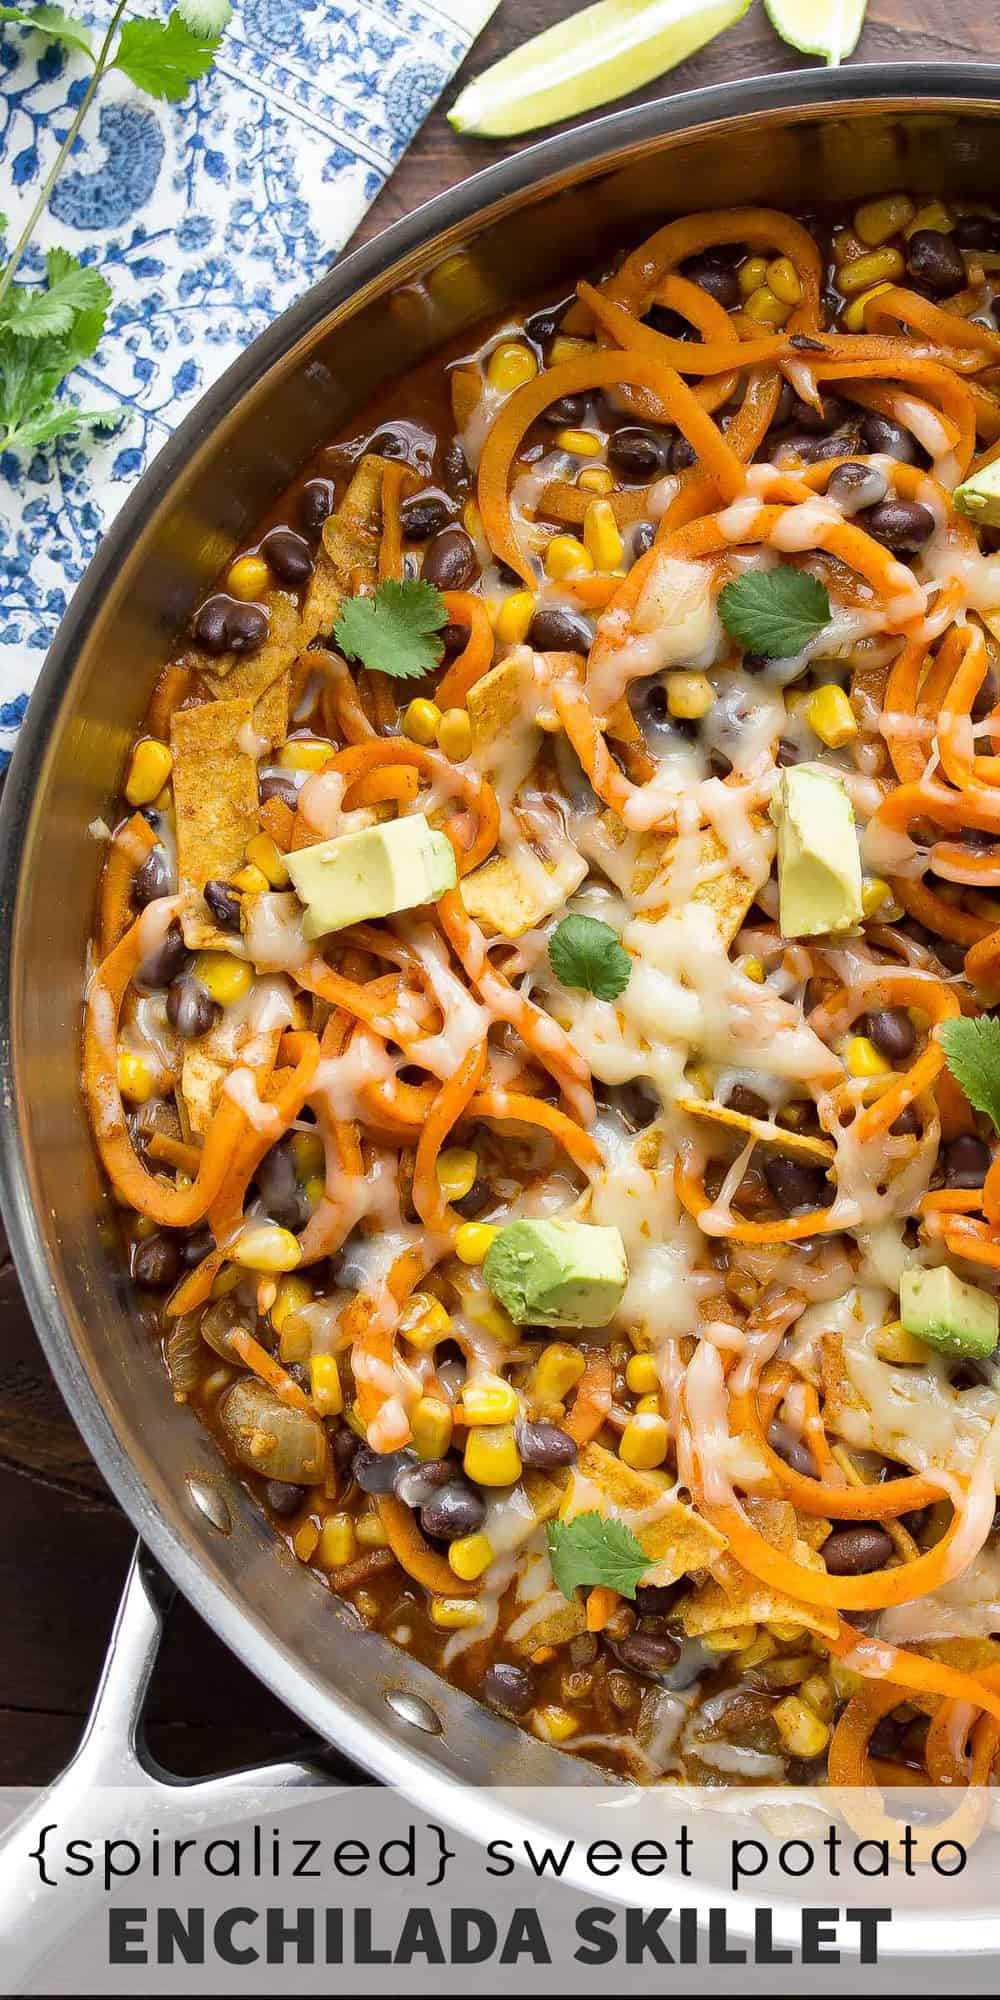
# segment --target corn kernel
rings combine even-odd
[[[868,1078],[883,1075],[891,1070],[891,1065],[868,1036],[858,1035],[849,1038],[846,1049],[846,1062],[849,1073],[856,1078]]]
[[[554,442],[559,449],[580,457],[595,457],[600,455],[602,449],[601,440],[593,433],[578,429],[568,428],[560,431],[556,434]]]
[[[655,1391],[642,1395],[638,1400],[635,1407],[635,1413],[640,1416],[647,1415],[652,1415],[656,1416],[661,1414],[661,1406],[659,1394]]]
[[[125,786],[125,796],[130,804],[137,807],[152,804],[171,775],[173,764],[172,753],[166,744],[153,738],[146,738],[139,742],[134,749]]]
[[[626,1367],[626,1382],[629,1389],[638,1396],[658,1391],[659,1380],[653,1355],[647,1351],[631,1355]]]
[[[265,1221],[251,1221],[245,1223],[227,1253],[234,1263],[244,1268],[269,1273],[278,1273],[292,1271],[301,1260],[301,1250],[298,1242],[291,1232],[276,1223]]]
[[[866,325],[866,310],[869,302],[890,289],[891,285],[886,281],[871,287],[852,299],[843,314],[843,323],[846,330],[853,333],[864,332]]]
[[[450,1447],[453,1430],[453,1417],[450,1405],[440,1397],[421,1396],[410,1412],[410,1423],[413,1445],[421,1459],[428,1460],[443,1458]]]
[[[478,1169],[478,1156],[472,1149],[451,1146],[442,1151],[437,1160],[436,1175],[439,1188],[449,1202],[460,1200],[469,1193],[474,1184]]]
[[[402,724],[402,732],[409,740],[426,747],[435,741],[442,712],[432,700],[417,697],[409,703],[404,713]]]
[[[483,1607],[473,1598],[446,1598],[442,1596],[435,1596],[430,1599],[429,1610],[432,1622],[440,1629],[452,1630],[471,1628],[483,1621]]]
[[[292,1134],[292,1151],[296,1172],[303,1179],[316,1172],[323,1172],[325,1168],[325,1154],[322,1139],[318,1131],[297,1131]]]
[[[462,511],[462,520],[467,532],[474,541],[481,539],[483,532],[483,526],[481,514],[477,504],[473,499],[465,501]]]
[[[606,466],[589,466],[582,469],[577,476],[576,484],[580,489],[604,495],[613,492],[615,483],[614,476]]]
[[[436,1344],[448,1337],[452,1324],[450,1316],[441,1302],[431,1294],[416,1291],[411,1297],[400,1323],[400,1331],[412,1346],[423,1352],[430,1352]]]
[[[532,1711],[532,1723],[535,1734],[543,1740],[556,1744],[566,1741],[579,1731],[580,1722],[571,1712],[557,1704],[543,1704]]]
[[[545,550],[544,564],[548,577],[561,582],[575,575],[592,571],[594,566],[592,557],[576,537],[566,534],[558,534],[550,540]]]
[[[566,1342],[553,1342],[546,1346],[539,1357],[532,1380],[532,1394],[539,1403],[546,1405],[563,1401],[570,1391],[580,1380],[585,1370],[585,1360],[579,1349]]]
[[[811,1675],[801,1683],[799,1692],[801,1697],[821,1720],[828,1723],[832,1720],[834,1708],[834,1699],[833,1690],[829,1679],[825,1674],[817,1673]]]
[[[262,871],[271,889],[280,890],[288,886],[290,878],[283,854],[271,836],[261,831],[247,842],[246,854],[248,863]]]
[[[928,1358],[927,1348],[897,1320],[884,1325],[875,1332],[873,1344],[876,1355],[882,1360],[893,1365],[918,1365],[926,1362]]]
[[[234,1290],[242,1280],[242,1275],[238,1267],[228,1263],[220,1269],[213,1280],[211,1288],[211,1298],[217,1299],[222,1297]]]
[[[594,345],[592,341],[558,333],[553,340],[549,352],[550,363],[555,365],[594,352]]]
[[[503,341],[490,354],[487,366],[487,378],[491,387],[504,394],[508,394],[521,387],[537,375],[537,362],[529,347],[523,343],[515,341]]]
[[[309,1519],[300,1524],[293,1537],[292,1546],[297,1559],[304,1563],[311,1561],[316,1552],[320,1539],[320,1529],[314,1520]]]
[[[786,257],[781,257],[771,261],[767,266],[766,281],[773,294],[783,303],[790,306],[798,305],[802,297],[802,286],[798,273],[790,259]]]
[[[117,1079],[120,1094],[133,1103],[140,1104],[148,1101],[153,1093],[153,1079],[148,1066],[142,1057],[124,1048],[119,1048],[117,1055]]]
[[[488,1372],[464,1382],[461,1402],[462,1414],[468,1426],[510,1424],[518,1414],[519,1404],[517,1394],[512,1385],[502,1377]]]
[[[773,1718],[781,1736],[786,1751],[793,1756],[803,1758],[815,1758],[826,1748],[830,1734],[829,1728],[802,1699],[799,1695],[788,1695],[773,1709]]]
[[[293,1313],[289,1313],[285,1318],[279,1337],[278,1351],[281,1362],[286,1366],[293,1364],[308,1365],[311,1353],[312,1336],[309,1324]]]
[[[448,1561],[455,1574],[463,1581],[473,1581],[483,1574],[493,1560],[493,1550],[487,1536],[482,1531],[452,1540],[448,1550]]]
[[[832,247],[834,263],[838,267],[855,261],[866,253],[865,245],[852,229],[839,228],[834,231],[832,238]]]
[[[862,908],[864,916],[870,917],[881,911],[892,898],[891,886],[884,878],[868,877],[863,880],[862,891]]]
[[[951,233],[955,226],[954,220],[948,210],[940,201],[932,200],[921,207],[906,225],[903,232],[907,240],[918,231],[928,229],[943,233]]]
[[[282,769],[316,771],[323,769],[335,752],[333,743],[303,737],[288,739],[277,754],[277,763]]]
[[[614,571],[622,563],[624,556],[624,544],[610,503],[605,499],[596,499],[587,505],[583,526],[584,545],[596,568],[608,572]]]
[[[527,590],[514,591],[504,600],[497,614],[495,629],[497,638],[501,643],[511,645],[522,644],[526,639],[536,610],[536,600],[533,593]]]
[[[376,1507],[370,1507],[358,1516],[355,1522],[355,1531],[358,1542],[361,1546],[370,1549],[387,1547],[388,1537]]]
[[[303,1191],[311,1209],[316,1209],[325,1196],[325,1179],[323,1175],[314,1175],[309,1177],[304,1181]]]
[[[442,716],[437,731],[438,745],[444,755],[454,762],[463,762],[469,755],[472,748],[472,726],[467,710],[459,707],[449,708]]]
[[[278,1285],[275,1299],[270,1310],[271,1324],[279,1336],[288,1317],[302,1311],[312,1300],[312,1289],[310,1283],[303,1277],[284,1276]]]
[[[668,674],[666,680],[667,711],[676,719],[699,720],[709,712],[715,701],[715,692],[707,676],[703,673],[679,669]]]
[[[476,1265],[482,1263],[491,1244],[498,1232],[494,1226],[482,1223],[470,1222],[461,1224],[456,1232],[454,1249],[461,1262],[467,1265]]]
[[[787,1621],[768,1621],[767,1629],[780,1644],[791,1644],[798,1643],[805,1635],[807,1629],[800,1624]]]
[[[739,1666],[741,1671],[746,1671],[764,1664],[773,1659],[777,1651],[776,1643],[767,1631],[758,1631],[756,1638],[739,1656]]]
[[[846,296],[852,297],[878,283],[898,283],[905,275],[905,262],[901,250],[891,246],[884,246],[852,261],[838,269],[836,276],[837,288]]]
[[[744,298],[751,296],[764,283],[767,272],[767,259],[758,255],[747,258],[740,268],[738,274],[738,282]]]
[[[667,1423],[661,1415],[649,1413],[635,1414],[626,1425],[619,1442],[619,1455],[626,1464],[637,1470],[648,1470],[661,1466],[667,1455],[669,1436]]]
[[[758,957],[750,955],[741,962],[741,969],[745,977],[757,984],[764,984],[766,975],[765,968],[762,960]]]
[[[252,968],[247,962],[223,951],[205,951],[198,954],[195,961],[194,974],[213,1000],[222,1006],[231,1005],[243,999],[249,991],[253,980]]]
[[[791,309],[773,293],[768,286],[762,285],[747,299],[744,310],[749,318],[762,324],[778,327],[783,325]]]
[[[757,1637],[758,1628],[753,1622],[738,1626],[720,1627],[702,1636],[702,1642],[710,1651],[718,1653],[743,1652],[754,1644]]]
[[[914,216],[915,204],[906,194],[897,194],[874,199],[861,205],[854,214],[854,227],[857,235],[868,247],[876,247],[904,229]]]
[[[317,1552],[318,1561],[323,1568],[331,1570],[340,1568],[353,1560],[356,1554],[357,1545],[353,1521],[347,1513],[336,1513],[327,1517],[321,1528]]]
[[[343,1409],[343,1392],[336,1357],[331,1354],[317,1354],[312,1356],[310,1363],[310,1382],[313,1401],[318,1412],[323,1417],[339,1415]]]
[[[826,746],[835,749],[841,747],[858,734],[858,723],[846,692],[834,682],[814,690],[805,706],[804,713],[809,726]]]
[[[521,1475],[522,1463],[516,1442],[513,1424],[479,1424],[469,1429],[464,1454],[464,1469],[468,1478],[475,1483],[490,1487],[515,1484]]]
[[[262,894],[267,892],[270,885],[262,870],[255,866],[247,865],[230,878],[231,886],[245,894]]]

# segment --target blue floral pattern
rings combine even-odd
[[[214,68],[180,106],[156,103],[111,76],[62,175],[22,275],[40,276],[44,246],[56,240],[104,272],[113,290],[113,306],[99,351],[72,379],[71,398],[91,408],[120,403],[128,414],[112,434],[62,441],[32,459],[0,452],[0,770],[5,766],[38,671],[75,586],[119,506],[166,437],[213,380],[273,318],[323,272],[353,231],[497,3],[491,0],[238,0]],[[80,100],[87,79],[80,59],[9,27],[0,32],[0,178],[5,188],[9,250]],[[78,9],[98,28],[110,18],[109,0],[92,0]]]

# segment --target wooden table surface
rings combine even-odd
[[[0,1784],[41,1783],[56,1773],[75,1746],[96,1678],[135,1536],[86,1452],[51,1380],[9,1265],[0,1268],[0,1520],[0,1601],[4,1605],[0,1665]],[[299,1725],[182,1603],[174,1610],[148,1705],[150,1742],[157,1755],[178,1772],[195,1774],[287,1752],[305,1740]],[[356,242],[366,240],[434,194],[517,146],[457,138],[443,113],[467,78],[569,11],[565,0],[503,0],[464,68],[358,231]],[[856,62],[998,55],[989,9],[979,0],[873,0]],[[739,26],[634,100],[799,65],[803,61],[777,40],[758,0]]]

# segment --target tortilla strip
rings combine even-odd
[[[256,755],[240,744],[254,742],[254,706],[249,698],[211,702],[175,712],[171,722],[171,747],[174,759],[173,781],[180,886],[202,888],[209,879],[228,878],[242,866],[247,842],[258,829],[258,788]]]
[[[515,940],[563,907],[587,874],[587,863],[574,851],[554,866],[533,854],[530,872],[512,853],[496,854],[462,881],[460,891],[467,912],[488,933]]]
[[[799,1133],[768,1120],[763,1120],[723,1105],[712,1099],[684,1098],[677,1100],[679,1109],[692,1116],[753,1137],[761,1144],[768,1145],[794,1156],[827,1164],[835,1159],[835,1148],[830,1141]]]
[[[679,1614],[687,1637],[699,1637],[726,1627],[785,1622],[834,1637],[838,1626],[837,1614],[806,1604],[771,1589],[749,1574],[735,1559],[726,1554],[714,1567],[713,1578],[679,1606]],[[745,1512],[764,1539],[777,1550],[801,1562],[806,1567],[823,1568],[821,1559],[799,1535],[795,1509],[784,1499],[750,1497],[743,1502]]]
[[[388,461],[376,454],[366,452],[356,468],[338,508],[323,524],[322,542],[302,608],[301,621],[301,645],[306,648],[317,636],[330,637],[344,598],[365,589],[374,589],[378,576],[382,478]]]
[[[276,591],[269,594],[266,601],[270,621],[267,635],[260,647],[250,654],[230,653],[209,657],[199,652],[189,657],[205,684],[216,697],[234,699],[248,697],[257,702],[290,669],[302,648],[299,611],[294,599],[286,592]]]
[[[559,1647],[583,1633],[586,1627],[586,1615],[583,1603],[575,1600],[565,1604],[539,1620],[519,1639],[512,1642],[515,1652],[528,1657],[541,1647],[548,1646]]]
[[[480,750],[525,720],[526,697],[533,680],[530,655],[527,649],[513,651],[472,685],[467,695],[467,708],[472,731],[474,749]]]
[[[592,1442],[579,1453],[559,1514],[565,1522],[593,1508],[607,1516],[622,1518],[632,1530],[651,1563],[643,1582],[666,1585],[684,1575],[714,1567],[726,1545],[724,1537],[677,1496],[672,1480],[662,1471],[636,1471],[602,1446]]]

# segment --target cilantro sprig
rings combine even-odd
[[[551,935],[548,952],[551,969],[563,986],[585,990],[606,1001],[614,1001],[627,987],[631,973],[631,961],[613,929],[601,921],[582,914],[571,914],[560,921]]]
[[[727,631],[745,650],[768,659],[789,659],[800,653],[830,622],[831,610],[827,588],[813,575],[786,564],[767,570],[749,570],[723,588],[718,599],[718,612]]]
[[[634,1598],[637,1586],[651,1562],[636,1537],[626,1524],[615,1518],[606,1518],[594,1509],[577,1514],[570,1522],[550,1521],[547,1525],[548,1554],[557,1589],[569,1600],[578,1586],[608,1586],[629,1599]]]
[[[438,635],[449,619],[440,590],[424,580],[408,579],[401,582],[389,579],[378,585],[373,595],[346,599],[334,626],[334,639],[345,657],[398,680],[421,679],[438,667],[443,655],[443,642]]]
[[[35,450],[67,432],[113,426],[125,412],[115,407],[90,412],[58,397],[65,379],[96,350],[105,325],[112,294],[101,274],[63,248],[46,253],[44,281],[13,284],[61,170],[74,147],[103,76],[117,69],[147,95],[176,102],[209,70],[231,12],[230,0],[179,0],[165,21],[143,17],[122,21],[127,0],[118,0],[103,40],[96,49],[90,28],[59,6],[45,3],[33,9],[0,4],[0,26],[38,34],[88,62],[92,74],[6,265],[0,268],[0,449]]]
[[[1000,1020],[989,1015],[976,1018],[955,1017],[942,1024],[937,1031],[937,1037],[944,1050],[948,1068],[974,1109],[986,1114],[1000,1134]]]

